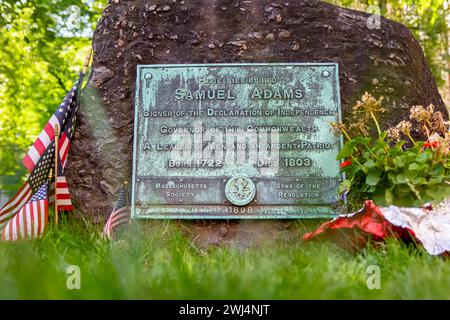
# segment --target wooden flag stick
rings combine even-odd
[[[58,221],[59,215],[58,210],[57,195],[57,191],[58,167],[58,156],[59,150],[58,152],[59,138],[59,126],[55,124],[54,136],[55,134],[55,153],[54,174],[54,179],[55,183],[54,188],[54,201],[55,215],[54,219],[55,225],[58,225]]]
[[[83,69],[82,69],[83,74],[86,74],[88,67],[89,67],[92,55],[92,47],[90,47],[89,51],[86,57],[83,65]]]

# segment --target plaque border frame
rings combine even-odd
[[[300,207],[310,208],[317,213],[300,217],[299,214],[295,214],[277,215],[273,214],[263,215],[240,215],[238,214],[229,216],[221,215],[190,215],[180,214],[167,216],[163,214],[158,214],[136,215],[135,206],[136,168],[137,131],[136,120],[138,116],[138,109],[135,104],[139,101],[139,95],[141,87],[140,82],[142,69],[151,67],[156,68],[204,67],[225,67],[256,66],[331,66],[335,68],[335,81],[337,88],[336,92],[337,96],[338,112],[337,117],[340,122],[342,121],[342,110],[339,74],[339,64],[336,62],[323,62],[313,63],[291,62],[249,63],[241,63],[210,63],[200,64],[196,63],[166,64],[137,64],[136,69],[135,98],[133,108],[134,108],[133,131],[133,150],[132,167],[131,200],[131,219],[136,220],[174,220],[178,219],[187,220],[215,220],[227,220],[231,219],[258,220],[283,219],[306,219],[329,218],[334,218],[340,213],[338,209],[334,209],[330,206],[324,205],[303,205]],[[339,148],[341,149],[345,143],[342,135],[339,136]],[[277,205],[277,208],[288,207],[297,207],[292,205]],[[342,173],[339,180],[345,179],[345,174]],[[197,205],[205,207],[216,205]],[[153,207],[163,206],[161,205],[149,205]],[[231,208],[236,206],[229,205]],[[268,208],[268,205],[263,206]]]

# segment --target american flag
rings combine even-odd
[[[67,162],[67,158],[71,140],[74,134],[74,127],[78,105],[77,95],[81,86],[84,76],[83,73],[45,126],[43,130],[23,160],[25,167],[30,171],[30,175],[27,181],[19,190],[0,210],[0,231],[12,219],[20,212],[24,207],[40,189],[43,184],[48,181],[50,169],[54,165],[55,143],[54,131],[57,124],[61,128],[59,139],[59,165],[58,180],[56,186],[58,191],[57,196],[59,210],[71,210],[72,206],[66,180],[64,174],[64,168]],[[52,183],[45,193],[47,198],[53,194],[50,203],[54,202],[55,183]],[[19,219],[14,221],[25,221]]]
[[[67,162],[70,144],[74,134],[74,126],[76,122],[76,118],[78,107],[78,93],[83,80],[84,75],[82,73],[79,80],[74,85],[50,119],[25,157],[23,163],[28,170],[32,171],[35,165],[35,159],[39,159],[42,155],[41,151],[54,141],[54,134],[55,126],[58,125],[60,129],[58,146],[59,150],[58,161],[58,174],[56,186],[57,188],[57,197],[58,211],[68,211],[73,210],[73,208],[67,182],[64,174],[64,170]],[[55,183],[54,179],[50,185],[49,196],[49,205],[54,205]]]
[[[37,239],[44,231],[48,221],[48,202],[47,198],[48,188],[48,181],[45,181],[41,187],[10,221],[2,231],[1,240],[14,241],[22,239],[24,240],[29,239]]]
[[[130,220],[130,213],[131,215],[128,199],[127,184],[122,189],[119,196],[118,200],[104,228],[103,233],[107,238],[112,239],[114,232],[119,226],[129,224]]]
[[[5,204],[0,213],[0,230],[2,230],[2,239],[7,240],[28,239],[37,237],[43,232],[48,220],[48,177],[54,162],[54,141],[47,148],[37,163],[32,173],[25,184],[21,187],[18,193],[9,201]]]

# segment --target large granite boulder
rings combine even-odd
[[[110,212],[123,181],[131,178],[134,95],[137,64],[267,62],[339,62],[342,104],[345,118],[356,99],[366,91],[385,96],[387,111],[382,120],[383,127],[407,117],[409,108],[417,104],[427,105],[432,102],[437,109],[446,112],[445,107],[419,44],[405,26],[382,18],[380,29],[368,29],[369,14],[345,9],[315,0],[254,0],[250,1],[226,0],[172,0],[133,1],[115,0],[108,4],[96,29],[93,40],[94,54],[93,69],[83,99],[76,136],[72,146],[67,175],[74,201],[78,209],[84,214],[100,221]],[[233,230],[239,230],[239,221],[224,226],[218,222],[205,237],[211,240],[229,237]],[[249,222],[244,226],[248,230]]]

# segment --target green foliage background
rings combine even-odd
[[[0,0],[0,95],[0,191],[12,195],[25,177],[25,171],[21,163],[21,159],[76,78],[84,57],[90,45],[92,32],[104,6],[108,4],[106,0]],[[383,15],[406,24],[411,29],[422,44],[435,77],[441,88],[448,86],[446,79],[450,64],[449,53],[449,12],[448,0],[328,0],[339,5],[367,11],[370,5],[380,5]]]
[[[429,63],[430,67],[437,82],[441,88],[448,84],[448,73],[450,70],[450,35],[449,31],[450,19],[450,1],[446,0],[343,0],[327,0],[327,2],[333,3],[341,6],[369,12],[375,14],[373,6],[380,7],[381,15],[395,21],[403,23],[412,31],[416,38],[421,44]]]
[[[26,1],[0,0],[0,76],[0,190],[11,195],[24,179],[25,173],[21,159],[44,125],[73,84],[90,44],[92,31],[104,5],[104,1],[54,0]]]

